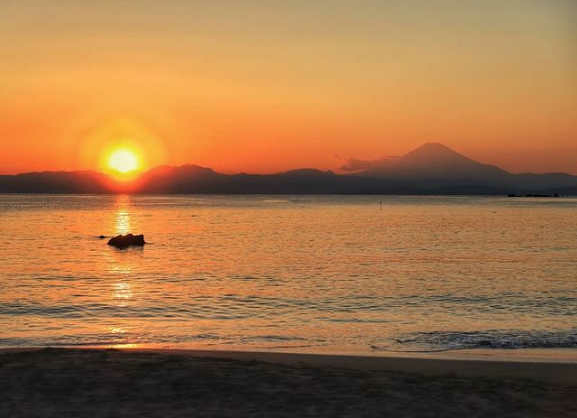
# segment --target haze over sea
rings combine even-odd
[[[395,351],[436,351],[475,348],[577,347],[577,198],[431,197],[403,196],[256,196],[0,195],[0,346],[96,345],[153,344],[162,346],[224,349],[375,353]],[[143,249],[116,250],[98,236],[143,232],[148,243]]]

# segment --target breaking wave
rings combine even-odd
[[[428,352],[478,348],[509,349],[538,348],[577,348],[577,328],[568,330],[545,331],[539,330],[530,331],[522,330],[495,330],[464,332],[448,331],[421,332],[394,338],[386,345],[372,346],[373,350],[415,352]]]

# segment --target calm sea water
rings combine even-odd
[[[375,352],[384,351],[429,351],[479,347],[577,347],[577,199],[535,199],[462,197],[302,196],[90,196],[0,195],[0,346],[161,344],[167,346],[259,350]],[[116,250],[97,236],[144,232],[148,244],[142,249]]]

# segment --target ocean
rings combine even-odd
[[[0,347],[59,346],[155,347],[348,353],[429,352],[479,348],[577,348],[577,198],[539,198],[408,196],[231,196],[209,195],[156,196],[100,195],[0,195]],[[147,245],[122,251],[108,246],[106,237],[128,233],[144,233]]]

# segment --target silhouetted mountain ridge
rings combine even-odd
[[[121,183],[101,173],[91,171],[26,173],[0,176],[0,193],[112,193],[123,192],[164,194],[181,193],[266,194],[490,194],[549,194],[554,193],[577,195],[577,176],[562,173],[540,174],[512,174],[496,166],[480,163],[454,151],[440,143],[427,143],[403,156],[368,163],[369,167],[350,174],[337,174],[312,168],[299,169],[273,174],[223,174],[206,167],[196,165],[168,166],[159,166],[142,173],[134,182]]]

